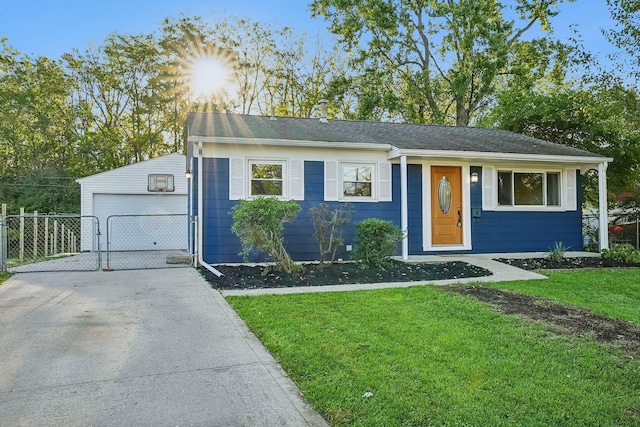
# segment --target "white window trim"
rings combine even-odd
[[[378,177],[377,164],[374,162],[339,162],[338,173],[339,189],[339,200],[347,202],[365,202],[378,201]],[[344,167],[370,167],[372,172],[371,181],[371,196],[344,196]]]
[[[507,166],[495,166],[493,169],[493,175],[492,179],[494,184],[493,194],[494,198],[494,207],[495,211],[520,211],[559,212],[567,210],[565,201],[567,192],[566,187],[566,183],[565,170],[557,168],[527,168]],[[499,192],[498,175],[500,172],[523,173],[534,173],[543,175],[543,197],[546,203],[542,205],[500,205],[498,200]],[[558,183],[559,187],[559,195],[560,205],[547,205],[547,173],[558,173],[560,182]],[[512,192],[515,190],[512,182]],[[513,202],[515,197],[512,193]]]
[[[290,179],[288,175],[288,164],[287,160],[279,159],[267,159],[251,158],[247,160],[246,186],[245,190],[246,190],[247,199],[254,199],[262,197],[272,197],[284,200],[288,199],[289,189],[289,183]],[[251,186],[253,178],[252,173],[252,166],[257,164],[258,165],[282,165],[282,195],[253,195],[251,192]]]
[[[368,203],[387,202],[392,201],[392,163],[387,161],[371,160],[324,160],[324,201],[335,201],[359,203]],[[343,196],[344,177],[343,168],[345,165],[356,166],[363,166],[372,167],[372,187],[371,196]]]
[[[263,158],[257,157],[247,157],[245,158],[238,157],[234,158],[229,158],[229,200],[253,199],[261,197],[274,197],[283,200],[304,200],[304,160],[278,157],[268,157]],[[259,195],[251,195],[251,180],[252,182],[251,169],[253,164],[277,164],[282,165],[282,178],[283,182],[282,195],[277,196]]]

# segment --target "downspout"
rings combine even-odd
[[[203,155],[203,148],[202,141],[198,141],[198,208],[197,229],[198,227],[197,236],[197,257],[198,263],[218,277],[222,276],[222,273],[204,261],[203,256],[203,173],[203,163],[202,159]]]
[[[403,237],[402,244],[402,258],[404,261],[408,260],[408,211],[407,188],[408,183],[407,176],[407,156],[400,156],[401,190],[401,229]]]
[[[606,175],[608,164],[606,161],[598,164],[599,200],[599,235],[600,251],[609,248],[608,235],[608,215],[607,192],[607,179]]]

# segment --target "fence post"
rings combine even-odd
[[[23,262],[24,258],[24,208],[20,208],[20,223],[19,228],[20,226],[19,249],[19,258],[20,262]]]
[[[58,252],[57,248],[58,234],[58,223],[57,219],[55,220],[54,221],[54,229],[52,239],[52,252],[51,250],[52,255],[56,255]]]
[[[8,249],[8,245],[6,245],[6,240],[9,236],[5,234],[5,221],[7,210],[7,204],[2,202],[0,209],[0,271],[6,272],[6,261],[7,255],[6,250]]]
[[[37,218],[38,212],[34,210],[33,217],[33,259],[36,260],[38,259],[38,223]]]
[[[0,215],[0,272],[6,272],[6,264],[5,243],[5,238],[6,240],[5,234],[4,215]]]
[[[44,229],[44,240],[45,238],[44,245],[44,256],[48,258],[49,246],[48,248],[49,241],[48,222],[49,219],[47,215],[45,218]]]

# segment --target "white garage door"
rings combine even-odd
[[[187,195],[178,195],[166,194],[125,195],[119,194],[94,194],[93,203],[93,214],[98,217],[104,240],[109,225],[110,249],[115,251],[134,250],[171,250],[186,249],[188,245]],[[140,216],[155,214],[181,214],[181,216],[166,217]]]

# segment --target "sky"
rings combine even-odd
[[[150,33],[158,28],[165,17],[177,17],[182,13],[188,16],[202,16],[206,20],[215,11],[250,18],[254,20],[279,27],[290,26],[297,32],[306,32],[310,34],[328,34],[324,20],[312,19],[308,6],[309,0],[141,0],[5,0],[0,8],[0,38],[6,37],[10,46],[30,56],[47,56],[54,59],[74,49],[84,50],[92,43],[99,46],[109,33],[130,34]],[[601,28],[608,28],[612,26],[605,0],[578,0],[562,5],[560,14],[552,22],[556,38],[565,39],[571,35],[570,26],[575,24],[581,33],[583,41],[591,52],[602,57],[612,48],[601,34]]]

